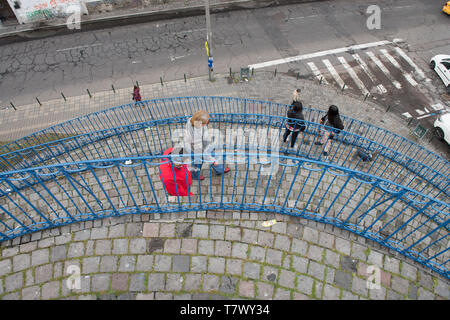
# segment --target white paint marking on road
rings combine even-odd
[[[383,64],[373,53],[374,52],[367,51],[366,53],[372,60],[381,70],[391,81],[397,89],[401,89],[402,88],[401,84],[397,81],[393,79],[389,71]]]
[[[62,49],[57,50],[57,52],[67,51],[69,50],[85,48],[98,46],[102,46],[104,44],[98,43],[100,44],[87,45],[74,47]]]
[[[175,57],[170,56],[170,60],[173,61],[178,60],[176,59],[180,59],[186,56],[184,54],[183,56],[179,56]]]
[[[321,80],[326,84],[328,84],[327,80],[323,76],[319,70],[313,62],[308,62],[307,64],[312,71],[313,73],[319,81]]]
[[[338,59],[342,65],[343,65],[347,72],[352,78],[355,83],[358,87],[363,93],[365,95],[369,93],[369,92],[365,87],[363,83],[358,77],[354,70],[352,68],[347,62],[344,57],[340,56],[342,57],[338,57]]]
[[[440,103],[436,104],[431,105],[431,109],[432,108],[437,111],[445,109],[444,108],[444,106]]]
[[[418,85],[418,84],[413,78],[411,74],[405,72],[397,61],[388,53],[386,49],[380,49],[380,51],[396,68],[400,70],[407,81],[414,87]]]
[[[325,60],[322,60],[325,65],[337,83],[339,84],[340,88],[343,88],[345,83],[344,82],[341,78],[338,73],[335,69],[331,63],[328,59],[323,59]]]
[[[388,41],[381,41],[369,43],[334,49],[328,50],[307,54],[301,55],[280,59],[270,61],[261,63],[254,64],[247,66],[250,68],[256,69],[273,66],[302,60],[314,58],[321,57],[328,55],[343,53],[352,50],[359,50],[379,46],[395,43],[404,41],[401,39],[394,39],[392,42]]]
[[[429,117],[435,115],[435,113],[430,113],[432,114],[428,114],[423,116],[417,117],[417,121],[418,120]]]
[[[367,75],[371,81],[375,84],[377,82],[376,78],[370,70],[367,65],[361,58],[358,54],[353,54],[352,57],[358,62],[362,69]],[[380,94],[383,94],[387,92],[387,91],[382,84],[376,85],[376,86]]]
[[[427,81],[431,81],[431,79],[427,78],[425,75],[425,74],[413,61],[401,48],[397,47],[395,49],[400,56],[408,63],[412,66],[415,71],[421,78],[426,80]]]
[[[426,108],[424,108],[425,112],[425,113],[429,113],[430,111]]]
[[[420,115],[418,116],[423,115],[426,113],[419,109],[414,110]]]
[[[309,16],[302,16],[298,17],[288,18],[288,20],[294,20],[308,18],[318,17],[320,15],[311,15]]]
[[[404,112],[406,113],[401,114],[407,118],[411,118],[412,117],[408,112]]]

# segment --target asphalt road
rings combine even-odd
[[[344,59],[360,80],[366,90],[382,104],[393,105],[397,112],[416,118],[425,115],[422,121],[429,128],[434,120],[432,105],[440,105],[437,109],[449,107],[449,97],[444,95],[445,89],[435,73],[428,68],[428,60],[436,54],[450,54],[450,18],[442,13],[443,0],[336,0],[259,9],[236,11],[212,15],[215,72],[228,72],[230,66],[234,71],[238,68],[269,61],[384,40],[403,39],[401,43],[376,47],[370,49],[388,70],[388,75],[366,53],[367,49],[360,51],[348,50],[339,55],[333,53],[315,58],[267,66],[266,69],[298,73],[303,77],[315,79],[312,63],[329,83],[338,87],[345,82],[348,94],[365,94],[340,59]],[[67,96],[85,94],[88,87],[91,92],[110,89],[112,83],[116,88],[128,87],[133,83],[156,83],[162,78],[166,81],[207,74],[207,58],[204,44],[206,36],[205,18],[201,16],[146,23],[87,31],[9,44],[0,46],[0,106],[13,100],[16,105],[35,102],[34,97],[44,100],[60,97],[60,91]],[[381,8],[381,30],[369,30],[365,24],[369,16],[366,12],[368,6],[375,4]],[[397,46],[426,74],[424,78],[417,76],[417,71],[397,54]],[[370,70],[368,76],[354,57],[356,52]],[[400,64],[400,69],[390,63],[389,58],[379,50],[384,50]],[[324,59],[328,60],[342,81],[337,78]],[[380,84],[386,92],[377,91],[375,84]],[[412,86],[408,74],[414,75]],[[441,148],[448,148],[447,144],[442,144]]]

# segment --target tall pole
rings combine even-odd
[[[214,77],[213,68],[213,58],[212,37],[211,24],[210,17],[210,13],[209,0],[205,0],[205,9],[206,17],[207,37],[207,47],[208,59],[209,77],[209,81],[213,81]]]

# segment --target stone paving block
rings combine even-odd
[[[96,275],[92,275],[92,281],[91,290],[94,292],[98,292],[107,291],[109,288],[110,283],[111,279],[111,275],[109,274],[94,274]]]
[[[401,271],[401,275],[413,281],[417,281],[417,268],[407,263],[403,262],[402,265]]]
[[[418,300],[434,300],[435,297],[433,293],[423,288],[419,288],[418,293]]]
[[[393,291],[389,289],[387,291],[386,300],[404,300],[404,297],[398,293]]]
[[[273,299],[274,300],[290,300],[291,293],[292,292],[282,288],[276,288],[275,293]]]
[[[258,245],[265,247],[272,247],[274,242],[274,234],[267,232],[263,231],[259,231],[258,234],[258,242],[257,240]]]
[[[163,238],[171,238],[175,237],[175,224],[173,223],[161,223],[160,225],[160,229],[159,236]]]
[[[268,300],[272,299],[274,291],[274,287],[273,285],[261,282],[257,282],[256,284],[257,290],[257,295],[256,297],[257,299]]]
[[[215,275],[205,274],[203,276],[203,291],[209,292],[214,291],[218,291],[219,289],[219,277]]]
[[[160,223],[148,222],[150,223],[144,223],[143,232],[143,237],[148,237],[150,238],[159,236],[159,231]]]
[[[4,275],[9,274],[12,270],[12,266],[11,259],[7,259],[3,260],[0,260],[0,277]]]
[[[400,272],[400,263],[398,259],[389,257],[390,256],[385,256],[384,263],[384,269],[389,272],[399,274]]]
[[[58,298],[59,295],[60,283],[59,281],[51,281],[53,282],[45,283],[42,287],[42,299],[46,300],[50,299],[54,299]]]
[[[139,255],[137,258],[136,271],[152,271],[154,258],[152,255]]]
[[[74,241],[82,241],[90,239],[91,231],[91,229],[86,229],[84,230],[78,231],[74,233],[73,238]]]
[[[169,291],[181,291],[183,284],[183,279],[181,274],[177,273],[168,273],[166,277],[166,290]]]
[[[80,257],[84,255],[84,243],[82,242],[76,242],[70,244],[67,257],[69,258]]]
[[[278,280],[278,284],[281,286],[286,287],[291,289],[295,289],[295,283],[296,275],[294,272],[282,269]]]
[[[380,276],[381,284],[387,287],[390,287],[391,285],[391,281],[390,283],[391,278],[391,274],[382,270],[380,270]]]
[[[296,256],[293,256],[292,259],[292,268],[298,272],[301,273],[307,273],[308,266],[309,260],[305,258]]]
[[[354,276],[352,280],[352,289],[351,291],[355,293],[364,296],[362,297],[367,297],[368,295],[367,281]]]
[[[413,285],[411,285],[410,288],[408,298],[413,300],[417,300],[418,298],[418,287],[417,287]]]
[[[256,246],[250,246],[249,259],[261,262],[264,262],[266,254],[266,249],[262,247]],[[246,254],[243,258],[244,259],[246,258]]]
[[[53,269],[51,264],[47,264],[45,265],[36,267],[35,270],[35,282],[37,283],[41,283],[48,282],[51,278],[52,280],[52,273]]]
[[[361,260],[365,262],[367,261],[367,256],[365,252],[367,249],[366,247],[359,244],[355,242],[353,242],[351,256],[357,259]]]
[[[131,239],[130,241],[129,252],[132,254],[145,254],[146,252],[146,240],[141,238],[142,239]]]
[[[18,291],[19,292],[10,293],[12,294],[7,294],[2,297],[2,300],[16,300],[14,301],[20,300],[20,292]]]
[[[293,300],[309,300],[309,297],[301,293],[295,292],[293,292]]]
[[[72,234],[70,233],[65,233],[55,238],[55,243],[56,245],[60,245],[68,243],[72,240]]]
[[[340,287],[349,291],[351,291],[351,287],[352,275],[348,273],[338,270],[335,271],[335,275],[334,284],[339,287]]]
[[[120,257],[120,262],[118,270],[120,272],[131,272],[135,271],[136,257],[137,256],[125,256],[125,255]]]
[[[291,241],[289,237],[283,235],[277,234],[275,238],[274,248],[276,248],[280,250],[289,252],[290,250],[291,245]]]
[[[19,248],[20,253],[27,253],[32,251],[36,249],[37,247],[37,242],[35,241],[31,242],[30,242],[23,244],[21,244]]]
[[[373,250],[370,251],[370,252],[367,260],[368,264],[374,265],[381,268],[383,265],[383,254]]]
[[[126,226],[126,236],[129,237],[140,237],[142,236],[143,224],[138,222],[136,223],[128,223]]]
[[[5,248],[2,250],[2,256],[3,258],[10,257],[17,255],[19,252],[19,247],[15,246],[17,247],[13,247]]]
[[[219,225],[211,225],[210,228],[210,239],[223,240],[225,239],[225,226]]]
[[[38,248],[47,248],[54,245],[55,241],[53,237],[48,237],[50,238],[43,239],[39,241],[38,242]],[[49,231],[48,229],[47,231]]]
[[[352,272],[357,272],[357,260],[353,259],[349,256],[341,256],[341,259],[340,266],[343,271]]]
[[[150,273],[148,277],[148,291],[154,291],[156,292],[165,290],[165,274],[163,273]]]
[[[398,292],[403,295],[407,295],[408,293],[409,288],[409,284],[408,280],[401,278],[397,276],[393,275],[391,281],[392,279],[392,288],[393,290]]]
[[[100,257],[89,257],[87,258],[83,258],[82,267],[82,274],[99,273]]]
[[[245,281],[241,280],[239,284],[239,295],[243,297],[252,298],[253,298],[255,293],[254,286],[254,282],[252,281]]]
[[[342,291],[342,295],[341,299],[344,300],[359,300],[359,297],[356,295],[348,291],[344,290]]]
[[[176,254],[180,253],[181,245],[181,239],[168,239],[165,241],[164,248],[164,253],[169,253]]]
[[[175,272],[189,272],[190,264],[190,257],[187,255],[175,255],[171,258],[173,259],[173,263],[172,270]]]
[[[31,263],[31,255],[29,254],[21,254],[13,257],[13,271],[15,272],[24,270],[30,267]]]
[[[226,276],[222,276],[221,278],[221,282],[219,290],[222,293],[228,294],[235,295],[237,290],[236,291],[237,284],[239,279],[235,277]]]
[[[41,288],[38,286],[32,286],[34,287],[30,287],[22,289],[22,300],[39,300],[41,297]]]
[[[213,255],[214,253],[214,241],[210,240],[199,240],[198,243],[198,253],[206,255]]]
[[[318,243],[319,233],[319,231],[315,229],[308,227],[304,227],[303,234],[303,240],[310,242],[317,243]]]
[[[302,255],[306,255],[307,250],[308,246],[308,243],[305,241],[297,239],[294,238],[292,241],[292,245],[291,250],[294,254],[295,253]]]
[[[193,224],[191,223],[177,223],[176,228],[176,237],[181,238],[188,238],[192,237],[192,230]]]
[[[340,292],[340,290],[339,289],[328,284],[325,284],[323,298],[325,300],[339,300]]]
[[[49,262],[49,250],[47,249],[40,249],[42,250],[37,250],[32,252],[32,257],[31,262],[32,260],[32,266],[35,266],[44,264]]]
[[[215,255],[218,256],[227,257],[231,256],[231,247],[232,243],[228,241],[223,241],[219,240],[215,242]]]
[[[284,254],[280,251],[279,250],[267,249],[266,259],[266,263],[274,265],[281,266],[282,262],[282,254]]]
[[[248,244],[241,243],[237,242],[234,242],[232,246],[231,256],[235,258],[246,259],[247,257]],[[251,249],[252,251],[254,247],[251,247]],[[252,259],[251,254],[250,255],[250,259]]]
[[[258,240],[258,231],[254,230],[247,229],[243,229],[242,242],[250,244],[257,244]]]
[[[197,238],[207,239],[209,236],[209,227],[208,225],[194,224],[193,227],[192,233],[192,237]]]
[[[91,229],[91,234],[90,239],[94,240],[99,239],[103,239],[107,238],[108,232],[108,227],[104,226],[106,227],[102,227],[96,228]]]
[[[116,255],[123,254],[127,254],[128,252],[128,248],[129,240],[127,239],[114,239],[113,241],[113,245],[112,254]]]
[[[138,293],[136,296],[136,300],[154,300],[155,298],[155,294],[153,293],[148,294]]]
[[[287,223],[285,222],[278,222],[271,227],[271,231],[274,233],[277,233],[286,234],[287,230]]]
[[[208,272],[211,273],[216,273],[221,274],[225,272],[225,258],[211,257],[208,259]]]
[[[292,259],[292,255],[285,255],[283,259],[283,260],[282,264],[283,268],[287,269],[291,269]]]
[[[191,272],[205,272],[207,269],[207,258],[204,256],[192,256],[191,259]]]
[[[313,289],[314,279],[308,276],[302,275],[298,275],[297,278],[297,290],[307,295],[311,295],[313,291]]]
[[[314,261],[310,261],[309,264],[307,273],[312,276],[320,280],[324,280],[324,276],[325,266]]]
[[[245,262],[244,265],[243,276],[247,278],[254,279],[259,279],[261,265],[257,263]]]
[[[79,297],[78,295],[78,300],[97,300],[96,296],[92,295],[80,295]]]
[[[240,229],[236,227],[232,227],[226,226],[225,233],[225,240],[234,241],[240,241],[241,239],[241,231]]]
[[[111,247],[112,245],[111,240],[96,240],[95,243],[95,254],[98,255],[110,255],[111,253]]]
[[[449,299],[450,299],[450,286],[448,282],[447,283],[441,280],[442,279],[437,279],[437,284],[434,291],[435,291],[436,294],[444,298]]]
[[[338,269],[340,264],[340,255],[330,250],[326,249],[325,250],[325,256],[324,263],[333,267],[336,269]]]
[[[27,269],[25,273],[25,285],[26,287],[34,285],[34,278],[33,269]],[[56,268],[57,264],[55,264],[54,278],[59,277],[62,275],[62,263],[57,263],[60,264],[60,265],[61,270],[59,275]]]
[[[109,231],[108,236],[109,239],[114,238],[124,237],[125,235],[125,225],[123,224],[116,224],[118,225],[113,225],[109,227]]]
[[[307,256],[309,258],[316,261],[320,262],[322,261],[322,257],[324,250],[323,248],[313,245],[309,245]]]
[[[420,270],[419,273],[420,280],[419,281],[420,286],[430,290],[432,289],[434,284],[433,281],[432,276]]]
[[[118,257],[116,256],[103,256],[101,257],[100,268],[100,272],[112,272],[117,271],[118,265]]]
[[[196,291],[199,289],[201,281],[201,274],[186,274],[185,277],[184,286],[184,290],[187,291]]]
[[[87,256],[91,256],[95,254],[94,253],[95,240],[88,240],[86,244],[85,254],[83,255]]]
[[[172,258],[171,256],[161,255],[157,255],[155,256],[154,265],[154,271],[170,271],[171,267]]]
[[[198,240],[196,239],[182,239],[180,253],[185,254],[196,254],[197,252],[197,246]]]
[[[18,272],[5,277],[4,280],[4,291],[7,292],[11,292],[19,289],[23,287],[24,279],[23,274],[22,272]]]
[[[0,278],[0,295],[2,295],[3,294],[5,289],[4,290],[3,280],[4,279]]]
[[[332,249],[334,248],[334,240],[335,236],[331,234],[324,232],[320,232],[319,230],[319,237],[318,244],[325,248]]]
[[[128,290],[128,274],[124,273],[113,273],[111,279],[111,290],[116,291],[124,291]]]
[[[337,237],[335,239],[335,247],[337,251],[342,253],[346,255],[350,255],[351,251],[351,245],[350,241]]]
[[[316,280],[314,284],[315,288],[315,297],[318,299],[323,299],[323,282],[319,281]]]
[[[242,271],[242,261],[237,259],[226,259],[226,273],[234,275],[241,275]]]

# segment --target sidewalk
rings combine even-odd
[[[81,17],[81,29],[85,29],[89,27],[100,27],[105,24],[112,22],[126,24],[130,24],[191,16],[204,15],[205,11],[204,2],[197,0],[143,0],[137,1],[122,0],[111,2],[98,1],[86,3],[89,14]],[[22,40],[29,37],[34,38],[49,36],[48,31],[74,32],[66,28],[66,18],[53,19],[43,23],[16,25],[0,27],[0,40],[10,38],[20,37]],[[280,0],[276,1],[268,0],[210,0],[210,9],[211,13],[223,12],[242,9],[254,9],[277,5],[281,5],[307,2],[322,1],[324,0]]]
[[[228,80],[229,74],[216,74],[216,82],[210,82],[207,76],[173,81],[160,83],[148,84],[139,83],[141,90],[142,100],[167,97],[190,96],[225,96],[264,100],[282,103],[290,104],[292,92],[296,88],[302,88],[301,99],[305,107],[310,107],[325,110],[333,103],[338,106],[342,114],[374,125],[388,130],[408,139],[412,139],[407,120],[396,114],[392,107],[388,112],[383,108],[369,99],[365,102],[363,97],[353,97],[325,84],[319,85],[318,81],[301,79],[279,72],[275,76],[273,72],[259,71],[254,73],[253,78],[247,82],[238,81],[230,84]],[[115,88],[107,91],[93,92],[83,95],[63,98],[40,102],[42,106],[37,102],[27,105],[15,106],[15,111],[10,104],[0,110],[0,143],[11,141],[45,128],[77,117],[116,106],[134,102],[131,100],[132,86],[125,88]],[[428,137],[416,142],[444,158],[447,157],[431,144]],[[239,78],[239,73],[234,76]]]

